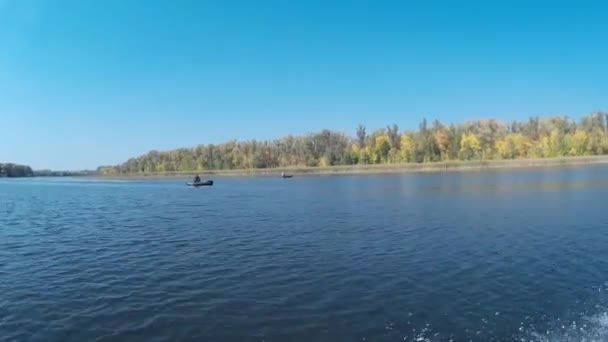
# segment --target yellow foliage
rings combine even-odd
[[[520,133],[509,133],[499,140],[495,142],[495,147],[499,155],[504,159],[525,158],[538,153],[533,152],[533,145],[528,138]]]
[[[604,134],[601,139],[600,144],[601,149],[602,153],[608,153],[608,134]]]
[[[329,161],[327,157],[324,156],[320,158],[319,161],[318,165],[321,167],[325,167],[330,166],[330,165]]]
[[[480,143],[477,137],[473,134],[463,134],[463,136],[461,140],[461,148],[471,148],[475,150],[481,150]]]
[[[542,157],[554,157],[553,152],[551,148],[551,141],[550,137],[546,136],[543,136],[540,141],[539,146],[542,152]]]
[[[510,148],[505,138],[501,139],[500,139],[495,142],[495,148],[497,152],[500,157],[505,159],[512,158],[512,153]]]
[[[400,148],[402,151],[411,149],[412,144],[411,140],[409,136],[405,134],[403,134],[400,139]]]
[[[534,158],[543,158],[542,140],[540,141],[530,141],[527,145],[527,157]]]
[[[481,149],[480,143],[477,137],[473,134],[463,134],[461,139],[460,146],[460,150],[461,158],[467,160],[471,160],[477,158]]]
[[[369,147],[365,147],[364,149],[360,149],[359,154],[359,164],[370,164],[372,163],[371,156],[372,155]]]
[[[388,161],[388,156],[390,149],[390,138],[385,134],[376,136],[373,157],[374,155],[374,163],[383,163]]]
[[[527,137],[520,133],[516,133],[518,134],[510,134],[511,139],[513,140],[513,144],[516,150],[516,157],[521,157],[525,158],[530,156],[530,151],[532,147],[530,141]]]
[[[584,130],[578,129],[577,129],[574,134],[574,146],[573,146],[576,152],[576,155],[583,155],[587,154],[587,146],[588,138],[587,134]]]
[[[377,147],[382,146],[385,142],[390,145],[390,138],[386,135],[377,135],[375,139],[375,146]]]
[[[388,157],[388,162],[391,163],[398,163],[401,161],[400,158],[400,152],[396,148],[392,148],[389,150]]]
[[[400,161],[405,162],[409,162],[411,158],[412,153],[411,152],[413,145],[411,139],[408,135],[404,134],[402,134],[400,140]]]
[[[551,133],[549,138],[549,142],[551,151],[551,156],[561,156],[564,154],[563,151],[563,139],[560,134],[559,131],[554,129]]]
[[[604,154],[603,141],[603,137],[605,136],[604,131],[600,128],[595,128],[588,134],[587,147],[587,152],[593,154]]]
[[[574,156],[578,156],[587,154],[587,144],[588,138],[586,132],[578,128],[574,133],[568,134],[564,136],[564,149],[567,155]]]

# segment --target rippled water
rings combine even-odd
[[[259,178],[218,178],[214,187],[195,190],[178,181],[137,181],[117,182],[71,179],[0,180],[0,339],[23,341],[182,341],[511,341],[608,341],[608,167],[591,167],[554,170],[373,176],[307,177],[289,179]]]

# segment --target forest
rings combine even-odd
[[[62,171],[43,169],[45,170],[34,170],[33,175],[36,177],[71,177],[90,176],[95,175],[96,171],[83,170],[81,171]]]
[[[506,123],[493,119],[470,121],[457,125],[453,124],[445,125],[437,120],[430,123],[423,119],[417,130],[401,131],[396,123],[370,133],[364,125],[358,125],[352,137],[345,133],[327,130],[300,136],[290,135],[280,139],[260,141],[231,141],[216,145],[211,144],[160,152],[153,151],[116,166],[101,166],[97,171],[102,175],[199,171],[291,167],[320,167],[341,165],[404,163],[424,163],[457,160],[490,160],[598,155],[608,154],[608,114],[597,112],[583,117],[577,122],[564,115],[544,118],[532,117],[527,121]]]
[[[33,176],[33,171],[29,166],[10,163],[0,163],[0,177],[29,177]]]

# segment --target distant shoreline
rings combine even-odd
[[[138,173],[110,175],[90,175],[94,177],[112,179],[155,179],[178,178],[190,178],[197,174],[207,177],[214,176],[228,177],[233,176],[279,176],[281,172],[300,176],[311,175],[345,175],[368,174],[391,174],[414,173],[449,172],[475,171],[509,169],[546,168],[591,165],[608,164],[608,155],[601,156],[591,156],[548,158],[503,160],[467,161],[453,161],[425,163],[380,164],[368,165],[347,165],[323,167],[293,167],[262,169],[225,170],[203,171],[168,172],[156,173]]]

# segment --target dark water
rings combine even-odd
[[[195,190],[178,181],[124,182],[55,179],[39,180],[0,180],[0,339],[22,341],[390,341],[608,341],[608,170],[605,166],[556,170],[343,177],[216,179],[216,187]]]

